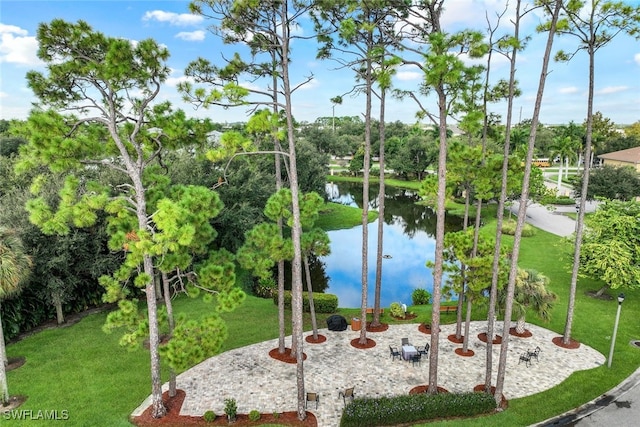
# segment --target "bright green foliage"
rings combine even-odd
[[[31,272],[32,262],[31,258],[25,253],[22,241],[17,237],[16,233],[0,227],[0,302],[10,296],[19,292],[22,285],[28,277]],[[8,405],[10,397],[9,395],[5,367],[7,359],[5,350],[4,335],[2,332],[2,325],[0,322],[0,383],[1,391],[0,401],[4,407]]]
[[[603,167],[590,170],[588,187],[587,192],[587,200],[593,200],[597,198],[605,198],[615,200],[633,200],[640,195],[640,178],[635,168],[631,166],[621,167],[616,167],[608,165],[604,165]],[[582,177],[574,182],[574,191],[578,199],[582,192]]]
[[[396,302],[392,302],[390,305],[389,310],[392,317],[404,319],[405,317],[405,313],[400,303]]]
[[[495,401],[491,395],[486,393],[440,393],[436,394],[419,393],[394,397],[366,398],[356,399],[345,408],[340,423],[340,427],[360,427],[376,425],[380,426],[389,425],[408,424],[413,425],[422,421],[455,417],[471,417],[475,415],[487,414],[495,410],[496,406]]]
[[[323,293],[313,293],[314,307],[316,313],[337,313],[339,303],[338,298],[335,294]],[[303,293],[303,312],[310,312],[310,307],[308,293]],[[285,291],[284,296],[284,304],[287,309],[291,309],[291,291]],[[274,304],[278,305],[278,297],[276,293],[273,297]]]
[[[553,308],[553,303],[557,298],[556,294],[549,290],[549,279],[543,275],[534,270],[530,270],[518,269],[515,285],[513,310],[519,320],[524,321],[528,309],[531,310],[541,319],[548,322],[551,317],[551,312]],[[499,300],[506,301],[506,296],[502,291],[499,296]]]
[[[204,413],[203,418],[206,422],[212,422],[216,419],[216,415],[214,411],[210,410],[209,410]]]
[[[237,251],[237,258],[239,262],[243,267],[251,270],[255,276],[266,278],[271,276],[271,269],[279,259],[290,259],[293,255],[293,248],[291,242],[287,239],[283,239],[279,234],[278,226],[274,223],[263,223],[258,225],[246,233],[245,240],[245,244]]]
[[[638,288],[640,281],[640,203],[633,201],[626,202],[616,201],[604,201],[593,214],[585,218],[585,228],[580,257],[580,268],[582,273],[594,278],[600,279],[606,283],[606,287],[613,289],[623,288]]]
[[[423,305],[430,304],[431,300],[431,294],[428,290],[421,288],[417,288],[419,289],[415,289],[412,293],[412,304],[415,305]]]
[[[281,237],[277,226],[275,222],[278,218],[282,218],[288,226],[292,226],[293,217],[291,208],[292,204],[292,198],[290,189],[283,188],[271,196],[267,202],[264,213],[274,223],[263,223],[256,226],[246,234],[245,244],[239,249],[237,254],[238,260],[243,267],[249,269],[258,277],[265,278],[271,275],[270,269],[281,259],[291,259],[293,255],[293,246],[290,239]],[[306,228],[313,225],[318,216],[320,207],[325,203],[317,193],[310,192],[303,195],[300,201],[301,224]],[[307,232],[303,233],[303,250],[309,251],[315,247],[325,253],[328,249],[328,243],[325,237],[319,231],[313,233]],[[306,239],[304,236],[309,233]]]
[[[44,166],[55,172],[66,172],[68,176],[57,200],[46,200],[40,195],[43,178],[36,178],[32,189],[36,198],[27,205],[32,219],[47,233],[68,233],[69,225],[86,226],[95,223],[97,211],[104,210],[108,215],[109,248],[125,252],[124,262],[112,275],[99,278],[106,290],[105,301],[119,301],[119,309],[109,315],[105,330],[123,327],[125,331],[121,341],[122,345],[134,345],[149,334],[156,342],[158,325],[167,321],[167,315],[160,310],[157,319],[154,301],[156,271],[169,272],[175,291],[184,291],[191,295],[204,294],[207,301],[219,300],[212,315],[199,321],[183,320],[177,326],[174,345],[163,350],[172,365],[182,367],[215,353],[226,336],[218,312],[231,310],[242,301],[244,294],[233,287],[235,280],[233,257],[227,253],[210,253],[211,243],[217,234],[209,222],[221,212],[222,205],[217,194],[204,186],[172,185],[162,161],[168,151],[203,143],[210,128],[210,122],[186,118],[184,112],[173,110],[168,102],[159,103],[155,100],[162,82],[170,75],[167,65],[168,51],[152,40],[143,40],[136,43],[103,35],[81,20],[75,24],[56,20],[38,27],[39,57],[47,63],[47,75],[34,71],[27,73],[28,85],[50,110],[35,110],[24,131],[30,142],[21,149],[20,171]],[[109,187],[80,178],[86,174],[86,165],[114,170],[117,176]],[[145,288],[149,309],[145,314],[135,300],[126,300],[133,292],[126,287],[131,283],[138,288]],[[154,414],[162,416],[158,384],[154,384]],[[152,370],[159,373],[159,365],[153,355],[157,349],[151,348]],[[58,111],[81,111],[81,118],[61,115]]]
[[[2,227],[0,227],[0,302],[5,299],[19,292],[21,286],[28,277],[31,271],[32,261],[30,257],[25,253],[22,241],[18,237],[15,232]]]
[[[261,416],[260,412],[254,409],[250,411],[248,417],[250,421],[254,421],[254,422],[259,420]]]
[[[217,352],[228,335],[227,327],[225,323],[218,314],[212,314],[201,319],[199,322],[194,320],[188,320],[181,316],[177,320],[171,339],[166,345],[160,347],[160,354],[166,358],[170,366],[178,372],[185,370],[193,365],[194,361],[201,361]]]
[[[225,404],[225,408],[224,409],[225,413],[229,418],[231,420],[235,420],[235,418],[237,414],[237,404],[235,399],[233,398],[228,398],[224,400]]]
[[[465,285],[465,292],[469,295],[469,291],[476,297],[482,296],[482,291],[491,287],[493,271],[494,250],[495,246],[494,239],[481,234],[478,237],[478,242],[475,257],[473,253],[473,228],[445,234],[445,243],[444,258],[448,275],[447,284],[453,291],[460,293]],[[508,257],[504,250],[500,258],[498,283],[502,285],[506,282],[508,270]],[[459,268],[461,264],[466,266],[464,272]]]

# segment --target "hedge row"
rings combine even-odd
[[[335,294],[321,293],[314,293],[313,297],[315,312],[318,313],[335,313],[338,308],[338,298]],[[303,295],[303,312],[309,312],[310,310],[309,306],[308,293],[304,292]],[[291,291],[285,291],[284,297],[285,301],[285,308],[290,309],[291,307]],[[277,291],[273,297],[274,304],[278,304]]]
[[[448,393],[441,393],[433,395],[424,393],[405,395],[395,397],[365,398],[356,399],[345,407],[340,423],[340,427],[363,427],[397,425],[441,418],[458,417],[469,417],[493,412],[496,408],[496,403],[494,397],[486,393],[475,392],[458,394]]]

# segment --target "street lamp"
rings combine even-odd
[[[618,302],[618,306],[617,311],[614,327],[611,344],[608,361],[608,367],[610,368],[611,366],[616,337],[618,326],[621,308],[621,306],[625,298],[624,293],[620,293],[617,298]]]

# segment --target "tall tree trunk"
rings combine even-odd
[[[571,339],[571,331],[575,306],[575,298],[580,261],[580,254],[583,237],[583,228],[590,173],[590,162],[585,161],[583,168],[581,194],[576,227],[576,233],[574,245],[574,254],[566,320],[563,336],[563,344],[568,345]],[[594,95],[595,65],[595,51],[591,45],[588,50],[589,56],[589,86],[588,91],[587,114],[585,152],[585,159],[592,158],[593,103]],[[604,292],[605,286],[597,293],[600,295]],[[593,34],[590,40],[596,40]]]
[[[446,94],[442,86],[436,88],[439,110],[439,145],[437,199],[435,245],[435,253],[433,273],[433,292],[432,305],[430,355],[428,393],[437,394],[437,382],[439,347],[440,304],[444,257],[445,214],[446,192],[446,171],[447,149],[447,121]]]
[[[52,294],[52,298],[56,312],[57,325],[62,325],[65,321],[62,303],[59,292],[55,291]]]
[[[507,191],[511,128],[513,112],[513,103],[515,91],[515,83],[516,61],[518,48],[514,46],[510,60],[510,71],[505,132],[505,140],[503,150],[503,158],[501,184],[497,213],[496,235],[492,268],[492,277],[487,318],[487,337],[495,337],[496,309],[501,250],[502,228]],[[490,393],[492,384],[493,360],[493,339],[487,339],[486,351],[485,380],[485,392]],[[520,13],[521,0],[517,0],[514,22],[514,38],[519,41]],[[488,125],[486,114],[483,129],[483,149],[485,144]],[[484,112],[486,109],[488,89],[484,99]],[[509,208],[509,216],[511,219],[511,212]]]
[[[562,158],[560,158],[560,162],[559,167],[557,181],[557,195],[560,196],[561,194],[562,177],[563,173],[563,168],[564,162]]]
[[[2,321],[0,317],[0,364],[5,365],[8,363],[8,358],[6,352],[6,346],[4,338],[4,334],[3,330]],[[0,310],[1,308],[1,302],[0,304]]]
[[[456,324],[455,335],[457,340],[462,339],[462,316],[464,304],[466,287],[466,267],[463,262],[460,267],[461,271],[462,281],[461,289],[458,296],[456,318]],[[463,231],[468,228],[469,213],[470,207],[470,188],[465,187],[465,203],[463,223]]]
[[[494,396],[497,404],[501,403],[505,376],[509,337],[515,285],[522,232],[526,218],[526,210],[529,193],[529,186],[536,133],[542,101],[555,30],[563,0],[556,0],[555,7],[550,25],[548,38],[545,51],[531,125],[531,133],[529,139],[521,196],[516,225],[507,292],[507,298],[505,306],[505,315],[503,327],[503,338],[501,346],[497,376],[496,388]]]
[[[523,316],[519,316],[516,322],[516,328],[515,326],[516,333],[520,334],[524,334],[526,330],[526,318]]]
[[[472,303],[472,299],[467,296],[467,306],[465,322],[465,331],[463,339],[463,345],[462,350],[465,354],[468,350],[468,345],[470,329],[471,313]]]
[[[166,272],[162,272],[161,275],[162,284],[165,307],[167,312],[168,324],[168,334],[170,338],[173,333],[175,326],[175,321],[173,313],[173,309],[172,305],[170,285],[168,276]],[[173,368],[170,368],[169,383],[169,397],[175,397],[177,393],[176,374]]]
[[[377,244],[375,289],[374,300],[374,311],[371,326],[376,327],[380,325],[380,301],[382,272],[383,250],[384,211],[385,205],[385,152],[384,148],[385,140],[385,106],[386,90],[383,88],[381,92],[380,107],[380,115],[379,136],[380,140],[379,149],[379,183],[378,206]]]
[[[290,188],[292,196],[292,215],[293,223],[291,233],[294,254],[292,262],[292,312],[293,322],[292,339],[297,341],[295,352],[296,357],[297,407],[298,418],[303,421],[306,417],[305,402],[304,360],[303,349],[302,282],[302,260],[301,237],[302,233],[299,197],[299,190],[295,144],[295,138],[291,96],[292,92],[289,73],[289,46],[290,38],[288,22],[288,2],[283,2],[280,9],[282,49],[281,68],[285,110],[286,118],[289,155]]]
[[[152,393],[151,396],[151,414],[153,418],[160,418],[166,415],[166,409],[163,403],[162,398],[161,367],[159,353],[159,332],[157,311],[156,288],[154,279],[155,273],[152,257],[148,254],[143,254],[143,271],[148,276],[148,281],[145,286],[148,319],[150,364]],[[128,168],[132,180],[135,193],[136,211],[139,229],[144,232],[150,230],[146,204],[146,194],[142,180],[142,166],[129,163]],[[141,159],[138,163],[142,163]]]
[[[144,271],[150,279],[145,288],[149,326],[149,342],[150,362],[152,389],[152,406],[151,413],[153,418],[160,418],[166,415],[166,409],[162,401],[161,376],[161,370],[159,352],[159,333],[157,313],[157,305],[154,281],[153,282],[154,273],[154,269],[151,256],[144,254],[143,259]],[[140,229],[146,229],[146,216],[144,219],[144,226]]]
[[[476,210],[475,225],[473,239],[473,243],[471,257],[472,259],[476,257],[479,237],[479,232],[481,221],[482,200],[477,198],[476,203]],[[472,299],[468,297],[471,292],[467,291],[467,298],[468,302],[465,323],[465,333],[463,339],[463,351],[466,352],[468,347],[469,333],[470,323],[471,319],[472,305]],[[484,159],[482,160],[483,164],[484,164]]]
[[[3,406],[8,404],[10,396],[9,396],[7,379],[6,374],[6,366],[8,362],[8,359],[6,355],[6,349],[4,337],[1,316],[0,319],[0,382],[0,387],[2,387],[2,397],[1,402]]]
[[[361,325],[359,343],[363,345],[367,343],[366,330],[366,317],[368,285],[368,228],[369,196],[370,165],[371,149],[371,119],[372,97],[372,61],[369,54],[372,45],[371,34],[369,34],[369,39],[367,43],[368,48],[366,62],[365,80],[366,88],[365,125],[364,159],[363,190],[362,235],[362,251],[361,255],[362,263],[361,279],[362,283],[361,306]]]
[[[277,267],[278,315],[279,328],[278,349],[279,354],[284,354],[286,350],[285,338],[286,334],[285,315],[285,300],[284,296],[285,290],[285,264],[284,260],[278,260]],[[277,135],[273,137],[275,154],[274,158],[275,166],[275,177],[276,193],[282,188],[282,171],[281,156],[277,153],[283,149],[278,140]],[[277,117],[279,113],[278,102],[278,74],[275,69],[272,75],[273,112]],[[284,237],[283,226],[283,219],[279,216],[277,220],[277,225],[280,238]],[[276,55],[275,51],[271,51],[271,55],[273,64],[277,64]],[[278,134],[279,129],[273,129],[274,136]]]
[[[312,324],[313,336],[314,340],[318,340],[318,332],[316,316],[314,304],[311,277],[308,256],[304,256],[303,258],[307,285],[310,314]]]

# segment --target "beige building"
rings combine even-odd
[[[634,167],[637,172],[640,172],[640,147],[636,147],[628,149],[599,155],[597,157],[603,161],[603,165],[607,165],[616,167],[629,166]]]

